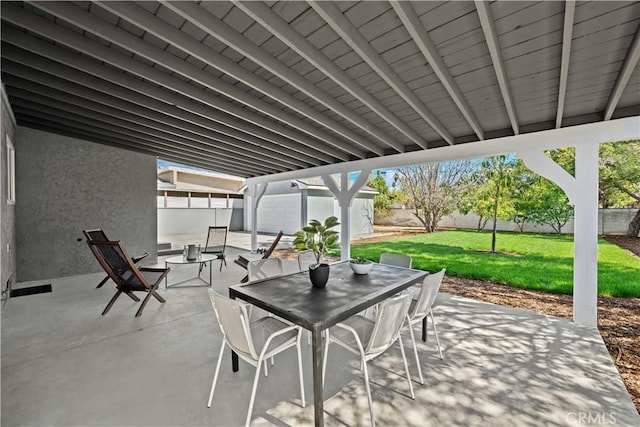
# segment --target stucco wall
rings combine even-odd
[[[110,239],[122,240],[130,254],[150,253],[144,263],[153,263],[156,259],[157,236],[156,195],[156,158],[151,156],[23,127],[18,127],[15,140],[17,177],[16,230],[17,281],[39,280],[102,271],[82,236],[82,229],[103,228]]]
[[[5,97],[4,88],[2,88],[2,94],[0,132],[1,136],[0,149],[0,222],[1,226],[0,235],[0,252],[1,256],[0,273],[0,287],[4,290],[8,279],[12,278],[15,282],[16,261],[15,240],[15,204],[7,202],[7,135],[15,146],[15,136],[16,126],[11,113],[10,107]]]
[[[158,218],[158,234],[160,237],[175,234],[188,234],[197,233],[206,234],[209,226],[225,226],[229,227],[231,223],[232,209],[228,208],[161,208],[157,210]]]

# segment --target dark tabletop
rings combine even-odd
[[[319,289],[312,287],[308,271],[270,278],[245,284],[234,285],[229,288],[230,296],[244,300],[310,330],[318,326],[325,329],[359,312],[420,281],[426,276],[428,272],[379,264],[374,264],[368,275],[357,275],[353,273],[347,261],[331,264],[330,276],[325,288]]]

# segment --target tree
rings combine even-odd
[[[569,202],[568,198],[562,189],[550,181],[544,178],[540,178],[534,182],[531,189],[531,193],[534,198],[532,201],[532,208],[529,214],[533,222],[540,224],[546,224],[552,227],[555,232],[559,234],[562,232],[562,228],[569,220],[573,218],[574,212],[573,207]]]
[[[444,163],[430,164],[401,168],[397,170],[397,178],[408,205],[413,209],[413,213],[425,228],[426,233],[435,231],[438,223],[443,216],[453,211],[456,205],[456,198],[464,184],[466,177],[471,173],[471,161],[457,161]]]
[[[640,201],[640,140],[631,140],[600,144],[599,153],[599,206],[604,207],[628,207]],[[575,177],[575,150],[570,147],[549,152],[550,157]],[[629,223],[627,235],[634,237],[638,237],[640,233],[640,210]]]
[[[634,203],[640,203],[640,140],[631,140],[604,144],[600,144],[600,178],[599,199],[602,207],[625,206],[630,206]],[[640,209],[628,224],[627,236],[638,237],[640,233]]]
[[[389,189],[385,179],[378,170],[378,172],[375,178],[370,177],[366,185],[377,190],[378,194],[374,196],[373,200],[374,208],[374,214],[384,214],[389,212],[393,206],[393,197],[391,192]]]
[[[482,163],[482,169],[480,173],[484,174],[486,182],[490,187],[490,192],[492,203],[491,212],[493,218],[491,252],[496,252],[497,222],[500,207],[502,207],[501,217],[508,217],[512,208],[509,188],[513,181],[514,160],[508,156],[502,155],[485,159]]]

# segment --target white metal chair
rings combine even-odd
[[[329,343],[333,342],[361,357],[361,365],[364,373],[365,383],[370,411],[371,425],[375,427],[375,421],[366,362],[382,354],[398,340],[399,341],[412,400],[415,397],[400,332],[405,320],[408,320],[408,312],[412,295],[408,292],[402,292],[383,301],[379,305],[373,320],[361,315],[355,315],[327,331],[324,351],[323,382],[325,373],[328,355]]]
[[[407,268],[411,268],[412,264],[412,258],[406,255],[393,253],[381,253],[379,263],[382,264],[390,265]]]
[[[226,344],[241,358],[256,368],[245,426],[250,424],[261,364],[265,361],[265,375],[267,375],[266,368],[266,360],[292,347],[296,347],[300,382],[301,404],[305,407],[305,400],[300,345],[301,329],[297,326],[290,326],[273,317],[265,317],[253,322],[249,321],[248,304],[228,298],[210,289],[209,294],[223,337],[207,407],[211,407],[214,392]]]
[[[437,296],[440,285],[446,271],[446,267],[437,273],[430,274],[425,278],[419,288],[419,292],[416,299],[412,300],[409,310],[409,325],[416,363],[418,368],[420,383],[424,384],[421,368],[414,336],[413,325],[423,322],[423,341],[427,340],[426,318],[430,316],[439,353],[440,359],[443,359],[436,327],[433,315],[432,308]]]
[[[247,266],[249,281],[257,280],[275,276],[282,275],[283,273],[282,261],[278,258],[266,258],[268,259],[263,259],[251,261],[247,264]]]

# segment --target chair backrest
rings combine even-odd
[[[314,252],[309,250],[310,251],[305,251],[298,254],[298,262],[299,268],[302,272],[302,270],[307,270],[309,266],[317,263],[317,261]]]
[[[412,264],[412,258],[406,255],[393,253],[383,253],[380,255],[380,259],[379,263],[382,264],[390,265],[407,268],[411,268]]]
[[[249,279],[250,281],[281,275],[283,274],[283,268],[282,263],[280,258],[269,258],[265,259],[255,260],[248,263],[247,267]]]
[[[88,243],[90,248],[105,271],[116,284],[118,287],[135,283],[141,283],[148,287],[150,287],[131,259],[123,245],[120,241],[89,241]]]
[[[396,340],[406,317],[408,312],[412,297],[409,292],[404,291],[385,300],[379,304],[376,312],[373,330],[369,340],[364,346],[365,353],[370,354],[381,353],[391,346]]]
[[[89,230],[83,230],[83,234],[85,235],[87,242],[87,243],[93,241],[107,241],[109,240],[106,235],[102,229],[91,229]]]
[[[434,303],[437,296],[440,285],[446,271],[446,267],[439,271],[439,272],[427,275],[423,281],[417,300],[413,310],[410,314],[411,319],[422,318],[428,314]]]
[[[209,294],[212,305],[216,314],[217,319],[225,340],[230,347],[237,353],[257,360],[258,356],[256,352],[251,338],[248,312],[246,308],[248,304],[229,298],[209,288]]]
[[[209,226],[208,231],[206,243],[204,248],[203,253],[224,253],[226,246],[226,242],[228,230],[228,226]]]
[[[266,259],[270,257],[283,235],[284,234],[282,230],[277,234],[277,235],[271,245],[266,251],[263,256],[262,259]]]

